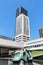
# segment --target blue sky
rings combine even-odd
[[[17,7],[21,6],[25,8],[28,12],[28,16],[30,20],[30,39],[34,39],[39,38],[39,28],[43,27],[43,0],[0,0],[0,35],[1,35],[13,38],[15,34],[15,24],[16,20],[15,22],[16,16],[16,11]]]

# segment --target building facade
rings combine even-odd
[[[16,12],[16,32],[15,41],[26,41],[24,42],[29,41],[30,36],[30,32],[29,19],[27,14],[29,13],[22,7],[19,7]]]
[[[43,35],[43,28],[40,28],[39,31],[40,36],[42,39]]]

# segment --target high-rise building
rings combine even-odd
[[[39,31],[40,37],[43,37],[43,28],[40,28]]]
[[[29,22],[28,13],[23,7],[19,7],[16,11],[16,33],[15,40],[18,41],[29,41],[30,35],[30,28],[29,24],[30,26]]]

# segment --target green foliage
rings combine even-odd
[[[43,54],[43,50],[39,50],[41,51],[31,51],[32,56],[39,55],[39,54]]]

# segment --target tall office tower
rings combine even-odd
[[[29,20],[27,11],[22,7],[19,7],[16,11],[16,33],[15,40],[18,41],[26,41],[24,42],[29,41],[30,35],[30,31]]]
[[[40,37],[43,37],[43,28],[40,28],[39,31]]]

